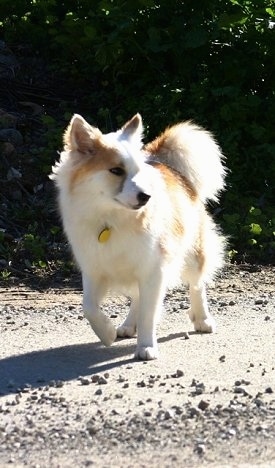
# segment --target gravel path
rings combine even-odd
[[[24,287],[0,289],[0,342],[0,467],[125,467],[275,467],[275,287],[274,268],[254,267],[230,267],[209,291],[210,306],[218,322],[218,333],[213,335],[193,334],[185,311],[188,307],[188,297],[185,290],[179,289],[167,294],[166,309],[159,327],[160,358],[156,361],[140,362],[133,359],[135,339],[119,340],[110,349],[101,346],[81,313],[81,293],[72,289],[51,289],[40,291]],[[115,324],[119,324],[126,313],[126,304],[118,299],[105,305]]]

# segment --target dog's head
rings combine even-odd
[[[98,129],[89,125],[80,115],[74,115],[64,135],[64,151],[61,156],[61,160],[53,169],[53,174],[52,178],[56,179],[58,185],[62,187],[61,180],[65,172],[69,191],[74,192],[85,191],[86,195],[95,198],[100,202],[110,204],[114,207],[122,207],[130,209],[138,209],[143,207],[150,199],[152,192],[152,167],[145,162],[146,155],[142,150],[142,120],[140,115],[136,114],[133,118],[126,123],[121,129],[116,132],[104,134]]]

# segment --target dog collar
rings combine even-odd
[[[98,237],[98,241],[101,243],[104,243],[108,241],[110,237],[111,233],[111,229],[107,227],[106,227],[99,233]]]

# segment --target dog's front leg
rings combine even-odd
[[[137,348],[135,354],[136,359],[149,360],[156,359],[158,356],[158,350],[156,332],[156,326],[158,317],[160,313],[164,298],[166,287],[164,280],[161,273],[157,274],[155,273],[149,278],[143,278],[139,285],[140,293],[139,310],[137,318]]]
[[[195,331],[208,333],[215,332],[216,328],[215,320],[210,313],[209,310],[207,301],[205,285],[200,283],[196,284],[190,284],[189,286],[191,307],[189,310],[189,316],[194,325]]]
[[[116,329],[109,318],[100,311],[99,305],[101,301],[105,294],[105,289],[103,283],[99,283],[83,274],[83,309],[84,315],[88,320],[93,330],[105,346],[109,346],[115,341],[117,334]]]

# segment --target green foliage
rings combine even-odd
[[[79,98],[78,108],[70,110],[83,113],[92,123],[96,123],[107,130],[112,130],[138,111],[143,115],[146,126],[146,137],[153,137],[168,124],[190,118],[214,132],[224,151],[230,171],[228,178],[228,191],[222,200],[221,222],[231,238],[232,251],[248,257],[271,260],[274,250],[274,238],[275,122],[275,88],[274,84],[275,54],[275,2],[260,0],[189,0],[185,1],[151,0],[70,0],[63,2],[56,0],[17,0],[13,2],[2,0],[0,7],[0,16],[5,40],[12,44],[19,41],[29,43],[48,61],[54,73],[66,80],[68,90],[77,91]],[[45,117],[44,122],[48,129],[49,153],[45,155],[45,173],[48,168],[53,146],[60,144],[60,127]]]

